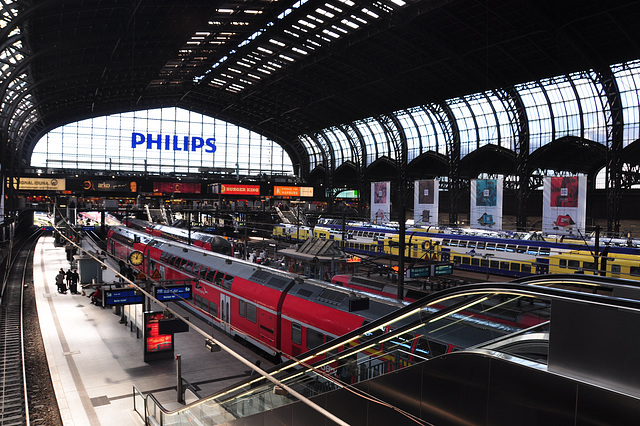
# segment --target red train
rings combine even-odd
[[[234,336],[246,340],[273,357],[281,354],[295,356],[360,327],[366,323],[396,310],[405,304],[358,293],[316,280],[303,279],[296,275],[208,251],[201,248],[188,246],[125,227],[114,227],[108,231],[108,251],[117,258],[127,260],[131,251],[139,251],[145,254],[145,262],[137,268],[150,275],[157,270],[162,280],[192,280],[194,299],[188,303],[201,314],[205,314],[210,322]],[[354,311],[354,301],[366,300],[369,308]]]
[[[145,261],[138,268],[149,275],[159,275],[162,280],[192,281],[194,298],[187,302],[191,310],[203,316],[211,323],[237,338],[246,340],[277,360],[280,355],[294,357],[392,312],[408,303],[383,297],[296,275],[165,239],[125,227],[113,227],[108,234],[108,251],[118,259],[127,259],[132,251],[143,252]],[[448,352],[458,347],[464,348],[518,330],[515,318],[507,327],[485,316],[474,319],[478,327],[469,327],[453,318],[448,326],[439,331],[429,330],[436,325],[424,324],[422,330],[410,339],[392,339],[371,349],[380,355],[400,350],[403,363]],[[542,322],[545,318],[520,316],[520,320]],[[391,325],[372,333],[376,335],[389,333]]]
[[[233,248],[231,243],[225,237],[194,231],[190,232],[184,229],[153,223],[139,219],[127,218],[123,222],[124,225],[133,229],[139,230],[151,235],[200,247],[206,250],[231,256]]]

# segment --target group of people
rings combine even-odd
[[[62,294],[66,294],[68,289],[73,294],[80,294],[77,290],[77,286],[79,279],[79,275],[77,270],[70,269],[65,272],[63,268],[61,268],[55,278],[55,282],[57,287],[58,292]]]

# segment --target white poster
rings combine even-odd
[[[483,179],[471,180],[470,195],[470,227],[474,228],[491,229],[498,230],[502,229],[503,182],[503,179]]]
[[[414,182],[414,220],[415,226],[437,226],[438,224],[439,187],[439,181],[431,179],[433,180],[420,180]]]
[[[586,216],[586,191],[587,181],[586,176],[571,176],[567,177],[544,177],[543,202],[543,232],[558,235],[576,235],[584,234],[585,230]]]
[[[371,182],[371,221],[375,223],[388,223],[390,220],[390,182]]]

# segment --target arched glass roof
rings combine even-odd
[[[272,175],[293,174],[292,161],[281,146],[256,133],[220,120],[178,108],[163,108],[104,116],[72,123],[52,130],[39,140],[34,149],[31,164],[33,168],[54,169],[80,169],[141,172],[152,174],[170,173],[187,174],[198,174],[204,169],[232,169],[243,175],[254,175],[265,173]]]
[[[606,145],[612,113],[602,78],[594,71],[589,70],[516,85],[511,92],[496,90],[450,99],[444,102],[452,115],[436,115],[431,111],[443,109],[436,105],[419,106],[393,112],[400,127],[397,131],[406,139],[408,162],[429,151],[434,151],[445,155],[453,137],[446,129],[457,129],[461,158],[485,145],[492,144],[514,151],[523,126],[517,123],[519,117],[524,117],[528,135],[529,151],[533,152],[557,139],[569,136],[582,138]],[[640,60],[611,66],[611,70],[616,82],[622,105],[624,147],[640,138]],[[367,154],[363,162],[366,167],[383,155],[395,160],[398,155],[390,139],[395,129],[385,132],[378,119],[368,118],[351,123],[358,130],[360,142]],[[332,150],[341,151],[345,148],[337,139],[327,138]],[[521,115],[515,109],[516,104],[523,105],[524,110]],[[335,169],[341,165],[341,160],[336,156]],[[311,159],[311,169],[318,165]],[[346,161],[347,156],[343,154],[342,161]],[[452,117],[455,123],[447,123]]]

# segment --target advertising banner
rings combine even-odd
[[[543,202],[543,232],[551,234],[562,235],[579,235],[578,232],[584,233],[585,229],[586,215],[586,189],[587,181],[586,176],[571,176],[567,177],[544,177]]]
[[[45,178],[25,177],[21,177],[19,180],[15,178],[13,180],[13,185],[15,189],[22,190],[26,190],[61,191],[66,190],[66,180],[63,178]]]
[[[414,220],[415,226],[437,226],[438,224],[439,187],[439,181],[431,179],[433,180],[423,180],[415,181],[414,186]]]
[[[137,183],[134,181],[130,181],[108,180],[104,181],[92,180],[85,180],[83,183],[83,189],[88,191],[111,192],[137,192]]]
[[[389,180],[384,182],[371,182],[371,221],[375,223],[386,223],[390,222],[390,184]]]
[[[199,194],[201,191],[201,184],[199,183],[168,182],[153,182],[153,189],[154,193],[180,193]]]
[[[502,178],[499,179],[477,179],[471,180],[470,195],[470,228],[492,229],[501,230],[502,228],[503,182]]]

